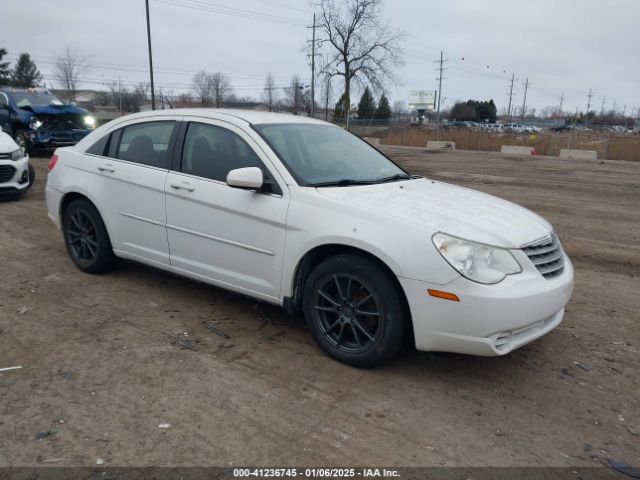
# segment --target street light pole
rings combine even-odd
[[[149,16],[149,0],[145,0],[146,10],[147,33],[148,41],[149,68],[150,72],[150,80],[151,94],[152,110],[156,109],[154,84],[153,69],[152,53],[151,40],[150,23]]]

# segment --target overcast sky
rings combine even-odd
[[[409,36],[404,44],[406,64],[399,73],[402,84],[387,86],[391,101],[406,100],[409,89],[436,89],[436,60],[443,49],[448,60],[442,94],[448,106],[458,99],[495,99],[499,109],[507,107],[510,75],[516,75],[514,102],[519,108],[522,103],[525,78],[531,82],[526,104],[537,109],[558,104],[561,93],[565,94],[565,110],[586,109],[589,89],[593,89],[592,109],[599,111],[605,96],[607,111],[616,100],[617,110],[640,108],[640,0],[538,0],[534,1],[494,0],[386,0],[383,13],[393,26],[404,29]],[[272,71],[278,85],[285,86],[292,74],[297,73],[306,81],[310,75],[304,48],[312,33],[304,25],[311,25],[313,10],[307,0],[150,0],[156,85],[178,91],[189,88],[192,74],[198,70],[221,71],[229,75],[237,95],[260,97],[266,72]],[[125,84],[148,80],[148,69],[144,0],[29,0],[2,0],[2,34],[0,46],[8,49],[11,60],[24,50],[33,56],[47,83],[51,85],[54,58],[68,46],[87,56],[90,67],[83,75],[82,88],[105,88],[101,85],[121,78]]]

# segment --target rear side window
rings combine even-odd
[[[109,135],[105,135],[90,147],[86,151],[86,153],[95,155],[104,156],[107,145],[109,139]]]
[[[125,127],[121,133],[117,149],[110,148],[110,154],[115,150],[115,158],[129,161],[149,166],[164,168],[168,168],[169,158],[169,145],[171,142],[172,133],[175,125],[175,121],[158,121],[137,124]]]

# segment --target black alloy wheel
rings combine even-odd
[[[335,348],[347,353],[363,353],[376,342],[376,337],[380,329],[382,312],[381,301],[360,279],[348,274],[335,274],[320,288],[316,290],[312,301],[314,310],[315,320],[319,325],[323,335]]]
[[[395,356],[403,346],[408,329],[409,318],[402,293],[391,272],[378,262],[360,255],[346,253],[330,257],[318,265],[306,279],[303,294],[303,308],[306,322],[319,346],[330,356],[349,365],[366,368],[381,365]]]
[[[69,254],[74,263],[82,270],[89,273],[101,273],[110,270],[115,262],[115,258],[106,228],[99,213],[93,204],[85,198],[79,198],[71,202],[64,211],[62,220],[65,243]]]

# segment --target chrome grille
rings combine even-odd
[[[526,246],[522,249],[532,262],[540,273],[546,278],[553,278],[561,275],[564,269],[564,257],[562,249],[556,235],[552,234],[544,239],[535,242]]]
[[[8,165],[0,165],[0,183],[2,182],[6,182],[10,181],[13,177],[15,173],[16,169],[12,166]]]

